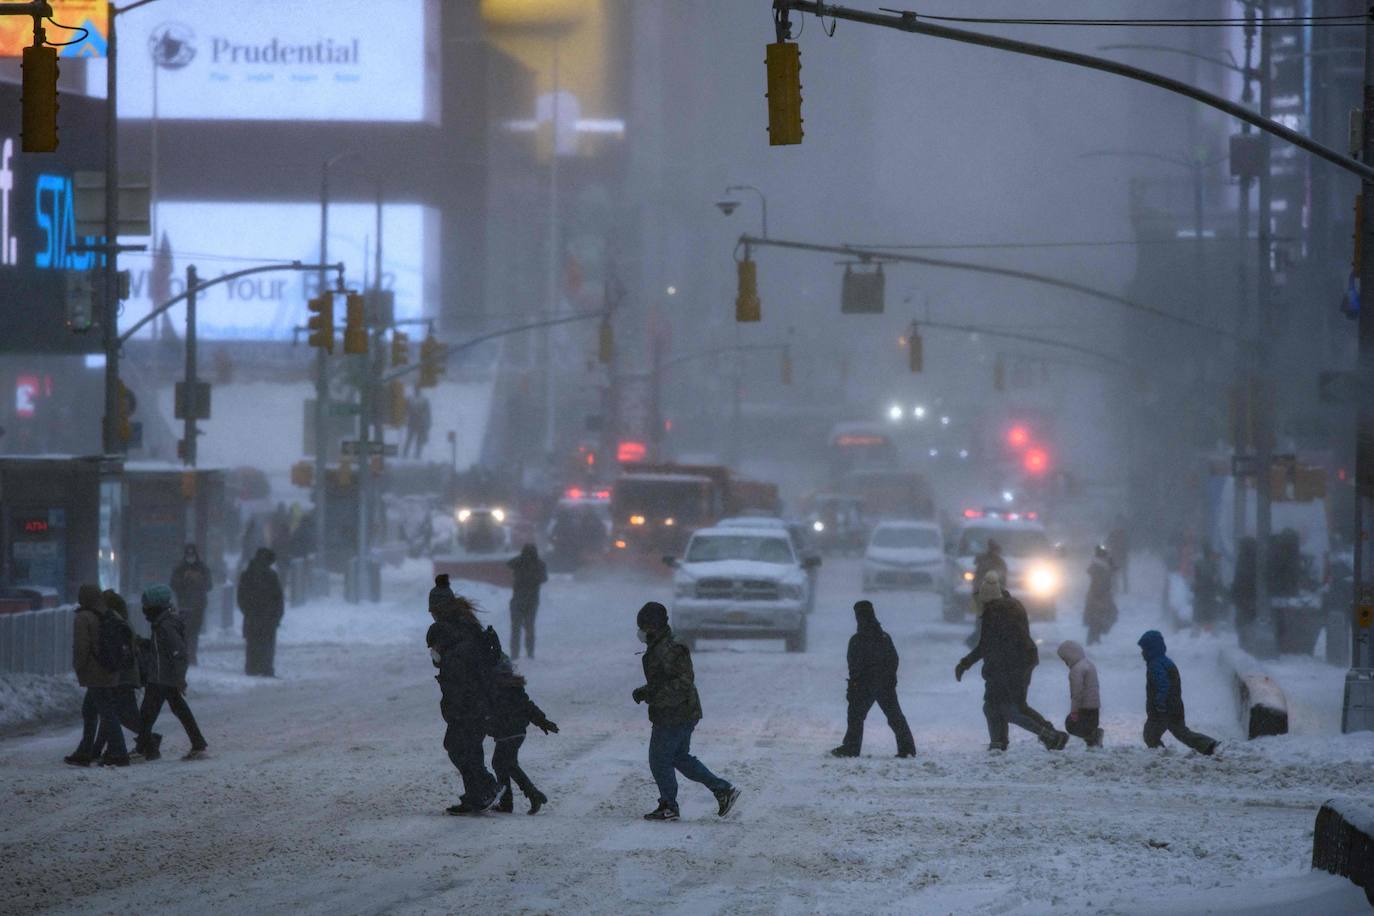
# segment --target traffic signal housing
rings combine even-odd
[[[312,314],[307,323],[310,333],[308,340],[309,346],[323,349],[331,355],[334,351],[334,301],[332,292],[326,291],[308,300],[307,307]]]
[[[919,333],[918,327],[913,323],[908,335],[908,357],[909,369],[911,373],[920,373],[923,369],[923,340]]]
[[[385,424],[394,428],[399,428],[405,426],[407,414],[407,402],[404,383],[399,380],[392,380],[388,386],[387,410]]]
[[[393,331],[391,342],[391,367],[398,367],[407,365],[409,361],[409,337],[406,333],[399,331]]]
[[[364,297],[359,293],[351,292],[346,295],[346,321],[344,333],[344,354],[361,355],[368,353],[368,334],[366,324],[366,310]]]
[[[745,258],[737,263],[738,275],[738,284],[736,304],[736,321],[740,323],[761,321],[761,304],[757,287],[757,264],[746,254]]]
[[[436,338],[431,333],[420,344],[420,375],[418,387],[425,388],[437,387],[438,377],[444,372],[440,362],[442,346]]]
[[[290,481],[295,486],[306,488],[312,487],[314,482],[314,466],[312,461],[301,460],[293,464],[290,471]]]
[[[132,423],[132,416],[136,408],[136,400],[133,394],[121,379],[118,383],[117,412],[115,419],[115,431],[118,441],[125,444],[130,442],[133,434]]]
[[[598,336],[598,361],[603,365],[608,365],[612,362],[614,350],[614,330],[609,317],[604,317],[600,324]]]
[[[768,128],[770,145],[795,145],[802,143],[803,133],[801,111],[800,57],[798,44],[786,42],[776,42],[768,45],[766,52],[768,116],[769,122]]]
[[[25,47],[22,54],[21,147],[22,152],[55,152],[58,147],[57,114],[58,110],[58,84],[59,68],[56,48],[41,45]]]

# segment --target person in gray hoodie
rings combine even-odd
[[[1071,708],[1065,723],[1065,731],[1069,734],[1083,739],[1089,747],[1102,747],[1104,731],[1099,727],[1100,715],[1100,692],[1097,672],[1094,664],[1086,656],[1085,650],[1079,643],[1069,640],[1061,643],[1056,652],[1068,667]]]

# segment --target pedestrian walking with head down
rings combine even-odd
[[[1167,655],[1164,638],[1158,630],[1151,630],[1144,633],[1138,642],[1146,665],[1146,720],[1142,734],[1147,747],[1163,748],[1162,736],[1167,732],[1198,753],[1210,756],[1215,752],[1219,742],[1209,736],[1193,731],[1188,727],[1182,695],[1181,676],[1176,666]]]
[[[503,657],[493,670],[491,696],[492,707],[489,732],[495,743],[492,764],[501,797],[493,810],[505,813],[513,811],[512,780],[530,803],[529,814],[536,814],[548,801],[547,796],[535,787],[520,765],[519,751],[524,742],[528,725],[533,724],[546,734],[557,734],[560,730],[530,698],[526,689],[526,679],[516,671],[510,659]]]
[[[1104,733],[1100,726],[1100,691],[1097,671],[1094,664],[1087,658],[1085,651],[1079,643],[1069,640],[1061,643],[1056,652],[1068,668],[1071,708],[1065,723],[1065,730],[1069,734],[1083,739],[1089,747],[1102,747]]]
[[[1114,558],[1105,546],[1099,545],[1095,548],[1093,558],[1087,570],[1089,582],[1084,605],[1083,619],[1087,632],[1087,645],[1093,645],[1101,641],[1101,637],[1110,631],[1118,616],[1118,611],[1113,594]]]
[[[165,701],[182,725],[190,742],[190,749],[183,759],[190,760],[202,758],[208,749],[208,745],[184,696],[188,663],[184,622],[173,606],[173,596],[169,585],[156,584],[145,589],[142,596],[143,612],[150,625],[151,637],[143,643],[148,667],[145,673],[146,684],[141,713],[141,728],[138,746],[146,760],[160,759],[161,737],[152,731]]]
[[[866,716],[876,701],[886,717],[897,741],[897,757],[915,757],[914,739],[897,697],[897,673],[899,657],[891,638],[878,622],[872,602],[861,600],[853,605],[858,630],[849,640],[847,656],[849,676],[846,697],[848,704],[848,722],[846,734],[840,746],[830,752],[837,757],[859,757],[861,749]]]
[[[1013,723],[1035,735],[1050,750],[1060,750],[1067,744],[1068,735],[1060,731],[1028,704],[1027,695],[1033,671],[1038,662],[1038,649],[1030,635],[1027,612],[1022,604],[1003,588],[1000,576],[989,572],[982,581],[979,597],[983,604],[982,625],[978,644],[955,666],[956,681],[974,664],[982,660],[985,685],[983,708],[990,737],[989,751],[1005,751],[1008,747],[1008,724]]]
[[[78,605],[73,624],[73,667],[79,683],[86,691],[82,706],[83,728],[81,740],[77,750],[63,759],[68,765],[85,767],[94,762],[109,766],[128,766],[130,761],[120,721],[117,689],[121,674],[133,655],[132,632],[127,623],[106,609],[100,588],[93,584],[82,584],[78,590]],[[96,757],[97,741],[104,748],[103,755]]]
[[[446,575],[440,575],[429,595],[429,610],[434,622],[427,631],[426,642],[441,691],[441,714],[446,725],[443,747],[462,778],[464,789],[458,804],[448,807],[446,813],[456,815],[479,813],[490,809],[499,799],[496,782],[484,762],[483,743],[491,715],[492,673],[500,658],[499,641],[489,627],[485,632],[476,617],[472,603],[465,598],[453,594]]]
[[[113,613],[126,625],[128,644],[134,648],[118,673],[118,682],[114,689],[116,709],[123,728],[133,733],[136,739],[141,732],[141,716],[137,691],[144,683],[136,640],[132,628],[128,626],[128,607],[123,597],[111,589],[106,589],[102,596],[106,610]],[[94,748],[94,756],[98,758],[104,753],[105,742],[97,738]]]
[[[702,709],[695,683],[690,651],[673,637],[666,608],[658,602],[648,602],[639,610],[636,620],[639,639],[646,647],[641,661],[646,683],[633,691],[634,702],[648,704],[648,714],[652,726],[649,750],[649,766],[659,791],[659,804],[655,810],[645,815],[647,821],[668,821],[680,819],[676,772],[709,788],[718,803],[718,816],[726,817],[737,803],[741,792],[729,782],[714,774],[691,753],[691,740],[694,729],[702,717]]]

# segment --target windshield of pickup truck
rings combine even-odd
[[[697,535],[691,542],[685,560],[690,563],[729,560],[744,560],[782,564],[791,564],[795,562],[789,542],[783,537],[736,535]]]

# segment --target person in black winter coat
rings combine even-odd
[[[275,554],[270,548],[259,548],[251,561],[240,577],[237,590],[237,603],[243,615],[243,634],[246,642],[245,674],[273,677],[277,629],[284,614],[284,599],[280,581],[272,566],[275,561]]]
[[[495,743],[492,765],[501,795],[495,810],[507,813],[513,811],[513,796],[511,785],[512,779],[530,802],[529,814],[536,814],[549,799],[537,789],[520,766],[518,755],[530,724],[537,726],[546,734],[558,733],[559,729],[530,698],[526,690],[526,679],[517,673],[508,658],[504,658],[493,670],[489,732]]]
[[[1147,747],[1159,748],[1164,746],[1161,740],[1164,733],[1168,732],[1193,750],[1205,755],[1213,755],[1218,743],[1215,739],[1188,729],[1182,694],[1181,677],[1176,666],[1168,656],[1164,638],[1159,631],[1151,630],[1144,633],[1138,642],[1147,667],[1146,690],[1146,705],[1147,719],[1142,733]]]
[[[86,689],[82,707],[83,728],[81,741],[75,751],[64,758],[64,763],[84,768],[97,761],[102,765],[128,766],[130,761],[122,730],[117,700],[120,671],[107,666],[108,658],[102,659],[102,636],[107,630],[121,635],[126,649],[131,645],[132,633],[125,622],[108,610],[99,587],[93,584],[81,584],[78,590],[78,606],[73,622],[73,665],[79,684]]]
[[[1083,619],[1087,632],[1086,643],[1091,646],[1100,642],[1102,636],[1109,632],[1117,619],[1118,611],[1113,595],[1113,580],[1115,572],[1113,557],[1105,546],[1099,545],[1095,548],[1093,558],[1087,570],[1089,584],[1085,600]]]
[[[490,809],[499,799],[496,783],[485,764],[482,747],[491,710],[492,671],[500,659],[499,640],[490,628],[483,630],[469,601],[463,597],[446,598],[437,583],[431,594],[431,615],[434,621],[425,635],[441,692],[441,714],[446,724],[443,746],[462,777],[464,788],[459,804],[448,807],[447,813],[456,815],[480,812]]]
[[[204,622],[204,617],[213,583],[210,569],[200,558],[196,544],[186,544],[184,551],[183,560],[173,569],[169,583],[174,594],[177,608],[186,625],[188,662],[192,665],[197,664],[198,641]]]
[[[978,645],[955,666],[956,681],[975,663],[982,660],[985,685],[984,708],[990,739],[989,750],[1005,751],[1008,746],[1008,724],[1013,723],[1037,736],[1046,747],[1053,750],[1060,750],[1068,743],[1068,735],[1060,731],[1028,704],[1027,695],[1033,671],[1038,662],[1038,650],[1030,635],[1028,617],[1024,605],[1003,589],[1000,577],[990,572],[982,581],[979,597],[983,603],[982,626]]]
[[[159,584],[147,587],[142,595],[143,613],[149,622],[152,635],[150,639],[141,641],[144,652],[144,677],[146,684],[141,713],[140,735],[136,747],[147,760],[157,760],[160,756],[161,736],[155,735],[152,730],[165,701],[184,728],[192,747],[183,759],[196,759],[203,756],[208,746],[184,697],[188,662],[184,623],[172,606],[173,596],[169,586]]]
[[[141,717],[137,690],[144,685],[137,651],[132,651],[127,665],[118,673],[118,684],[114,689],[116,706],[120,722],[125,729],[134,733],[136,737],[141,733]],[[123,597],[110,588],[103,592],[103,599],[107,612],[112,612],[127,624],[128,620],[128,607]],[[95,743],[93,756],[98,758],[102,755],[106,742],[102,739]],[[128,630],[129,645],[134,647],[135,639],[131,626]]]
[[[836,757],[858,757],[861,750],[865,719],[875,701],[882,710],[896,738],[898,757],[911,757],[915,755],[914,739],[896,693],[899,657],[890,635],[883,630],[876,617],[873,604],[865,599],[854,603],[853,609],[857,624],[857,631],[850,639],[848,646],[848,727],[841,745],[830,752]]]
[[[511,627],[510,652],[512,660],[520,658],[520,639],[523,630],[527,655],[533,659],[535,642],[535,620],[539,605],[541,588],[547,580],[547,567],[539,556],[535,545],[528,543],[523,546],[520,554],[508,562],[508,567],[512,570],[513,590],[510,602]]]

